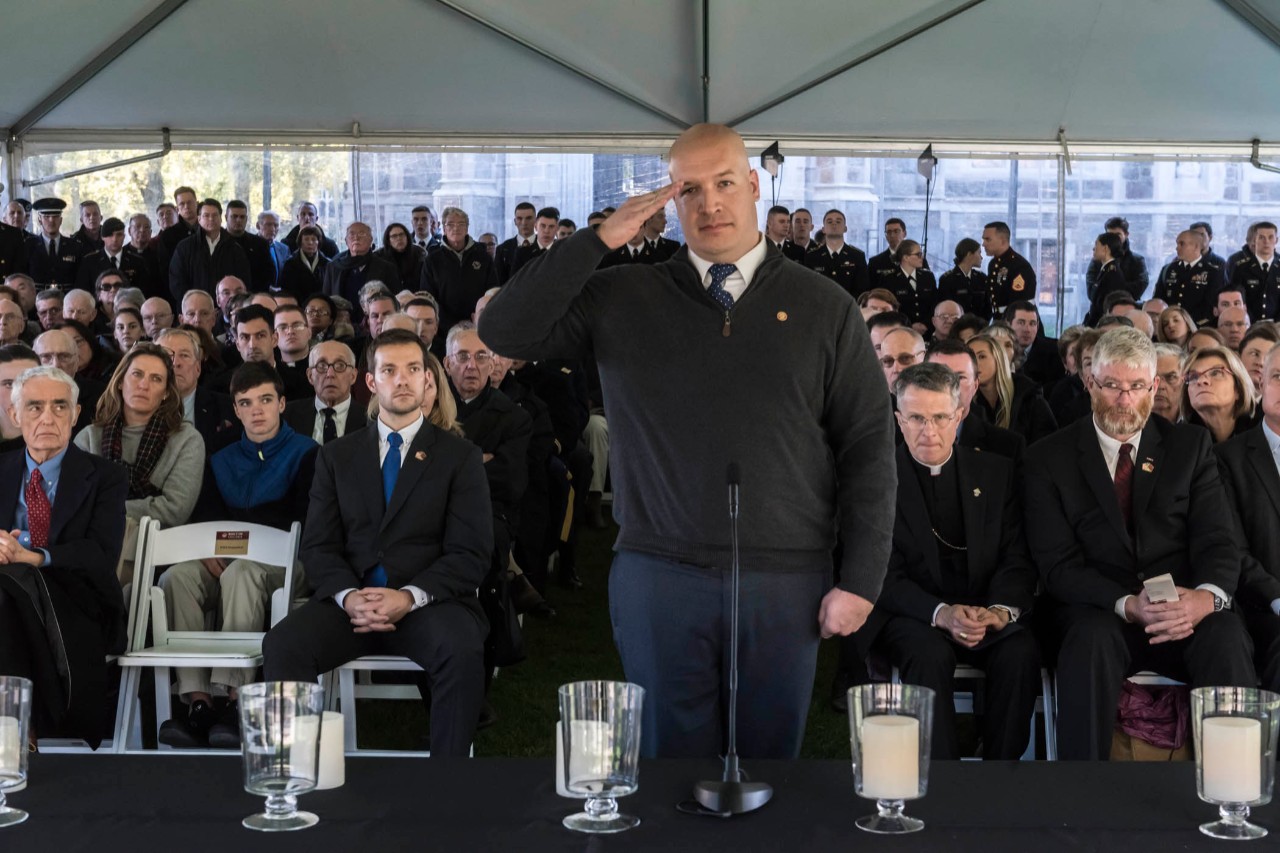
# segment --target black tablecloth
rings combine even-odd
[[[395,851],[806,851],[1065,851],[1114,850],[1129,853],[1223,849],[1223,845],[1199,834],[1197,824],[1214,818],[1215,808],[1197,800],[1192,764],[1016,763],[936,763],[932,770],[928,797],[908,804],[908,813],[925,819],[925,831],[897,838],[876,837],[856,829],[853,820],[874,810],[874,804],[854,796],[848,761],[748,762],[748,771],[775,786],[774,800],[757,813],[726,819],[686,815],[675,810],[697,779],[718,776],[715,762],[657,761],[642,763],[639,792],[621,800],[622,810],[642,818],[640,827],[618,835],[589,837],[565,830],[559,822],[577,804],[555,796],[550,759],[347,759],[345,788],[302,796],[301,805],[322,817],[319,826],[299,832],[269,835],[242,829],[240,819],[260,809],[263,801],[242,791],[239,758],[144,756],[33,756],[28,790],[10,796],[10,803],[33,813],[28,823],[0,831],[0,851],[95,851],[358,851],[364,853]],[[1280,808],[1270,805],[1254,811],[1256,821],[1277,833],[1252,846],[1267,849],[1280,846]]]

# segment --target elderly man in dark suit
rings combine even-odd
[[[1207,430],[1151,417],[1157,360],[1151,339],[1138,330],[1117,327],[1103,334],[1095,347],[1087,381],[1094,414],[1029,447],[1023,464],[1026,531],[1048,601],[1050,639],[1057,644],[1059,750],[1066,759],[1105,759],[1109,754],[1118,698],[1126,676],[1144,669],[1190,681],[1192,685],[1256,686],[1251,643],[1240,615],[1231,608],[1242,564],[1233,521]],[[1152,601],[1142,582],[1171,573],[1179,598],[1163,602]]]
[[[43,734],[59,733],[84,739],[96,749],[107,727],[105,654],[124,651],[126,606],[115,573],[123,542],[128,478],[124,468],[71,446],[71,434],[78,412],[78,389],[71,377],[57,367],[43,366],[27,369],[13,382],[9,415],[21,427],[26,448],[0,456],[0,583],[0,674],[30,677],[35,683],[34,725]]]
[[[427,363],[428,351],[414,333],[392,329],[370,342],[368,353],[373,370],[366,382],[379,401],[378,422],[323,447],[318,457],[300,556],[314,594],[311,601],[276,625],[266,636],[263,649],[266,679],[313,681],[324,672],[365,654],[388,653],[407,656],[423,668],[431,696],[431,742],[433,755],[466,757],[477,725],[484,691],[483,647],[488,626],[476,594],[490,564],[493,535],[489,494],[480,449],[427,421],[422,412],[439,392]]]
[[[308,378],[315,391],[313,398],[288,401],[283,418],[299,434],[310,436],[318,443],[326,444],[364,427],[368,423],[365,408],[353,400],[352,389],[360,372],[352,349],[341,341],[325,341],[316,345],[309,354]]]
[[[883,591],[866,629],[875,635],[875,646],[900,670],[903,682],[928,686],[938,694],[934,706],[933,758],[959,759],[953,700],[953,672],[958,661],[985,669],[985,714],[982,726],[983,758],[1013,761],[1025,751],[1039,680],[1040,659],[1034,635],[1021,621],[1030,611],[1037,579],[1023,535],[1019,498],[1012,460],[956,446],[956,431],[961,417],[958,375],[942,364],[909,366],[894,384],[904,443],[897,449],[898,489],[893,545]]]
[[[1239,540],[1244,546],[1241,583],[1238,592],[1239,608],[1255,645],[1255,662],[1265,690],[1280,691],[1280,346],[1272,349],[1264,364],[1262,395],[1263,423],[1214,447],[1226,492],[1240,524]]]

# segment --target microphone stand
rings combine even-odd
[[[731,580],[732,590],[729,703],[728,716],[728,750],[724,760],[724,773],[721,781],[702,781],[695,784],[694,798],[706,809],[726,816],[753,811],[765,805],[772,798],[773,788],[765,782],[743,782],[736,750],[736,724],[738,681],[739,611],[740,571],[738,533],[739,472],[737,463],[730,463],[728,470],[729,510],[731,525]]]

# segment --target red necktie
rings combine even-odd
[[[1126,443],[1121,446],[1117,462],[1114,480],[1114,487],[1118,503],[1127,528],[1131,534],[1133,530],[1132,515],[1132,486],[1134,467],[1132,456],[1133,448],[1131,444]]]
[[[47,548],[51,517],[51,506],[42,484],[43,476],[37,467],[32,473],[24,493],[27,508],[28,522],[31,544],[33,548]]]

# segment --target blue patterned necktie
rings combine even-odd
[[[382,475],[384,498],[384,511],[389,509],[391,497],[395,488],[401,466],[401,447],[404,439],[398,432],[391,432],[387,437],[389,448],[382,466]],[[387,581],[387,575],[384,567],[380,564],[365,574],[365,587],[386,587]]]
[[[731,310],[734,304],[734,298],[723,286],[728,277],[738,270],[734,264],[718,263],[710,266],[711,283],[708,289],[709,295],[726,311]]]

